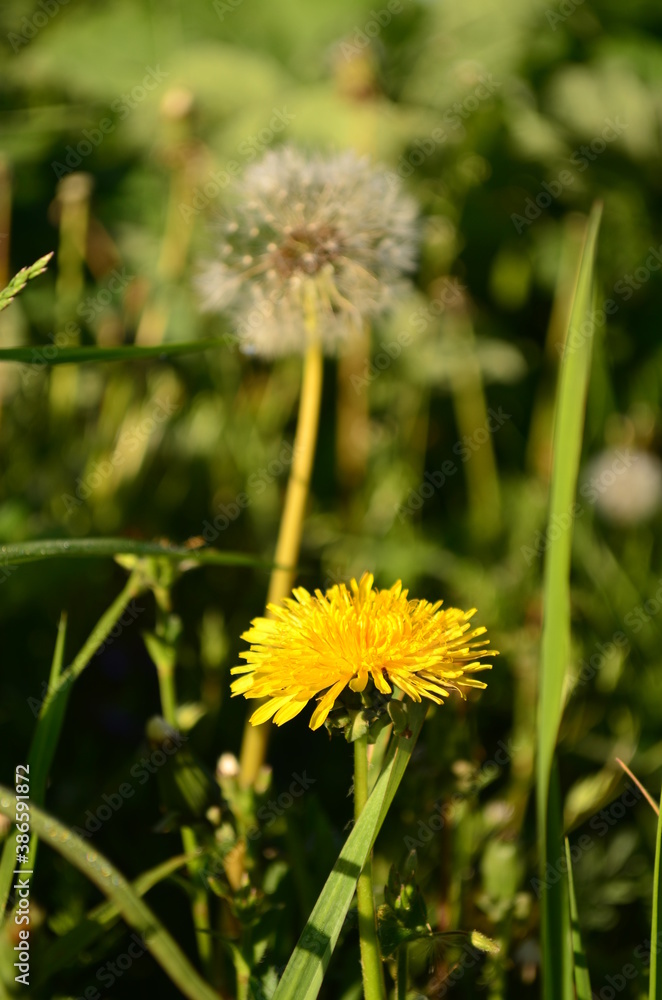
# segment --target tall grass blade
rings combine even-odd
[[[570,914],[574,959],[574,983],[576,995],[576,1000],[591,1000],[592,995],[588,968],[584,951],[579,922],[572,867],[572,861],[569,842],[566,836],[565,846]]]
[[[110,348],[90,346],[57,348],[55,353],[49,358],[40,346],[0,348],[0,362],[17,362],[39,369],[67,364],[77,364],[95,362],[133,361],[151,358],[163,358],[198,353],[210,350],[216,350],[227,347],[223,339],[208,339],[201,341],[193,341],[181,343],[169,343],[153,346],[128,345]],[[43,345],[51,353],[52,345]]]
[[[570,646],[570,569],[572,530],[590,364],[593,327],[585,324],[592,304],[594,261],[602,205],[596,204],[590,215],[580,261],[561,363],[554,424],[552,476],[543,589],[543,623],[539,685],[536,806],[542,888],[541,909],[543,969],[543,997],[547,1000],[557,1000],[564,996],[568,981],[568,945],[565,936],[565,917],[567,909],[562,900],[563,880],[547,886],[544,873],[558,861],[563,849],[562,840],[550,837],[550,785],[555,748],[562,712],[562,698]],[[561,829],[561,817],[553,816],[551,827],[555,832]]]
[[[236,565],[268,568],[271,564],[252,556],[237,552],[226,552],[211,548],[190,548],[180,545],[163,544],[159,542],[143,542],[125,538],[48,539],[0,545],[0,567],[14,567],[21,564],[55,557],[78,558],[114,557],[120,555],[155,556],[207,565]]]

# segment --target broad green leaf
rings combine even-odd
[[[336,944],[354,894],[358,877],[371,850],[410,758],[425,717],[426,705],[413,703],[410,707],[410,733],[394,737],[385,760],[384,767],[360,816],[353,828],[321,893],[280,981],[273,1000],[314,1000],[318,995],[326,969]]]
[[[572,867],[572,860],[569,841],[566,836],[565,841],[565,847],[570,915],[574,962],[574,982],[576,994],[576,1000],[591,1000],[592,996],[589,973],[583,946],[579,922]]]
[[[552,476],[543,589],[543,624],[539,681],[537,767],[537,820],[542,887],[541,910],[543,966],[543,997],[547,1000],[560,1000],[571,986],[566,963],[561,959],[568,954],[565,933],[566,907],[563,903],[564,879],[550,885],[545,882],[547,866],[556,864],[562,849],[560,815],[550,816],[550,783],[556,742],[562,713],[562,699],[570,648],[570,567],[573,520],[591,356],[593,324],[585,324],[592,302],[595,251],[602,207],[596,203],[589,219],[579,264],[561,362],[554,423]],[[558,801],[554,812],[561,809]]]
[[[113,557],[121,555],[154,556],[206,565],[228,565],[266,567],[271,565],[255,557],[235,552],[227,552],[205,547],[197,549],[157,542],[142,542],[129,539],[108,537],[109,538],[48,539],[0,545],[0,566],[12,566],[57,557],[79,558],[84,557]]]
[[[35,806],[31,804],[30,819],[32,830],[86,876],[114,904],[128,925],[142,935],[146,947],[184,996],[192,1000],[218,1000],[218,994],[205,983],[171,936],[118,870],[102,855],[63,825]],[[0,813],[13,820],[16,810],[16,796],[8,789],[0,785]]]
[[[662,964],[660,960],[659,949],[655,946],[659,939],[658,935],[662,928],[662,893],[659,888],[662,875],[662,799],[661,797],[657,826],[655,862],[653,888],[653,906],[651,930],[651,944],[649,995],[649,1000],[658,1000],[662,995]]]
[[[183,343],[167,343],[155,346],[138,346],[131,345],[109,348],[89,346],[54,348],[51,344],[0,349],[0,362],[18,362],[39,368],[65,364],[114,361],[134,361],[153,357],[161,358],[198,353],[209,350],[216,350],[227,347],[227,335],[222,339],[213,339]],[[236,343],[234,336],[231,342]]]

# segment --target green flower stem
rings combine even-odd
[[[406,1000],[408,987],[408,947],[405,942],[398,947],[397,954],[397,991],[396,1000]]]
[[[192,916],[198,952],[205,973],[209,976],[211,971],[212,955],[212,930],[208,896],[205,887],[197,881],[197,870],[200,862],[194,860],[187,863],[187,869],[193,885],[193,897],[191,905]],[[165,720],[173,728],[177,729],[177,698],[174,677],[174,661],[168,656],[157,656],[154,660],[157,672],[162,712]],[[189,827],[182,827],[180,833],[185,854],[194,855],[199,853],[199,844],[194,830]],[[164,609],[159,607],[157,611],[157,615],[164,615]]]
[[[362,971],[365,1000],[386,1000],[386,994],[383,973],[383,968],[377,934],[372,873],[372,856],[370,852],[358,879],[357,887],[358,917]],[[358,819],[368,799],[368,777],[367,736],[365,735],[354,741],[354,803],[355,821]]]

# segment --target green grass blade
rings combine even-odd
[[[90,849],[90,845],[74,834],[66,827],[31,804],[30,820],[33,831],[87,877],[108,899],[112,900],[128,925],[142,935],[145,945],[172,981],[189,1000],[219,1000],[218,994],[204,982],[177,944],[150,909],[135,892],[130,884],[104,856]],[[8,789],[0,785],[0,813],[12,820],[15,814],[16,796]]]
[[[583,325],[592,304],[594,259],[602,206],[595,205],[589,219],[576,280],[558,385],[553,442],[553,463],[543,591],[543,623],[539,687],[536,805],[540,860],[543,882],[541,904],[543,969],[543,997],[547,1000],[557,1000],[564,995],[567,973],[558,959],[566,953],[563,921],[567,911],[560,898],[562,880],[551,886],[544,884],[547,865],[557,863],[563,843],[550,841],[548,812],[553,758],[562,711],[562,697],[570,645],[570,566],[573,516],[582,441],[592,342],[592,325],[585,333]],[[554,829],[560,829],[558,817],[554,817]]]
[[[230,565],[268,568],[271,564],[252,556],[236,552],[226,552],[211,548],[190,549],[180,545],[168,545],[157,542],[144,542],[123,538],[102,538],[64,539],[28,541],[12,544],[0,545],[0,567],[15,566],[25,563],[56,557],[81,558],[102,557],[114,557],[120,555],[156,556],[205,565]]]
[[[592,995],[591,991],[590,978],[582,941],[577,908],[572,867],[572,861],[569,842],[566,836],[565,841],[565,847],[571,927],[574,959],[574,983],[576,995],[576,1000],[591,1000]]]
[[[336,944],[355,891],[358,876],[372,848],[387,810],[391,803],[409,760],[422,726],[426,710],[424,705],[410,705],[409,718],[410,737],[402,735],[393,738],[381,773],[360,817],[353,828],[323,889],[286,968],[272,1000],[315,1000],[319,992],[326,969]]]
[[[52,710],[40,714],[28,757],[30,780],[30,796],[32,801],[39,805],[43,805],[48,774],[59,738],[66,700],[68,696],[68,688],[64,688],[62,698],[52,704]],[[5,842],[0,863],[0,922],[4,915],[11,886],[15,852],[13,839],[9,837]],[[63,613],[60,619],[49,679],[49,687],[55,686],[58,682],[62,671],[66,630],[66,617]],[[34,865],[38,839],[33,835],[30,842],[30,856]]]
[[[40,346],[0,348],[0,362],[17,362],[32,366],[36,369],[66,364],[76,364],[94,362],[134,361],[151,358],[164,358],[221,349],[227,346],[224,339],[206,339],[208,340],[147,346],[128,345],[110,348],[105,348],[92,346],[56,348],[51,358],[47,356],[46,351],[50,352],[54,350],[50,344]]]
[[[99,904],[88,912],[85,917],[48,947],[41,957],[36,983],[46,982],[55,972],[75,961],[82,951],[93,945],[121,917],[117,902],[109,899]],[[191,859],[189,855],[183,854],[171,858],[137,877],[131,884],[133,891],[140,897],[144,896],[148,891],[187,863]]]
[[[660,889],[662,870],[662,798],[661,798],[657,825],[656,846],[653,890],[653,903],[651,933],[651,939],[652,944],[650,962],[649,1000],[658,1000],[662,995],[662,963],[660,959],[659,949],[655,945],[659,940],[658,935],[662,927],[662,893]]]

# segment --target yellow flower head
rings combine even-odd
[[[270,618],[257,617],[242,638],[251,643],[251,649],[239,655],[249,662],[233,668],[232,673],[244,675],[232,683],[232,694],[268,700],[251,715],[251,724],[258,725],[273,717],[278,726],[296,716],[312,698],[320,696],[309,727],[316,730],[324,723],[335,702],[347,685],[354,692],[363,692],[370,679],[382,695],[391,695],[394,686],[419,703],[424,696],[441,705],[452,688],[464,696],[464,688],[486,688],[486,684],[470,675],[492,668],[490,663],[480,663],[480,657],[497,655],[484,649],[488,639],[475,640],[486,631],[483,626],[471,630],[470,621],[476,610],[463,611],[455,608],[440,610],[442,601],[409,600],[400,580],[388,590],[373,589],[374,576],[365,572],[358,584],[353,578],[349,589],[343,584],[333,586],[324,594],[316,589],[314,596],[300,587],[281,606],[269,605]]]

